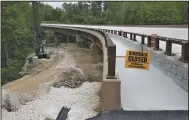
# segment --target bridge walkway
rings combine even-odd
[[[169,77],[160,70],[151,64],[150,65],[149,70],[141,70],[124,68],[125,62],[125,58],[116,57],[116,71],[119,75],[121,82],[121,107],[125,110],[179,110],[188,110],[188,93],[178,85]],[[132,44],[130,44],[128,39],[109,33],[110,38],[111,38],[116,45],[116,56],[125,56],[126,54],[126,50],[135,50],[132,46],[133,42],[132,40]]]

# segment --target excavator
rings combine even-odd
[[[39,13],[39,1],[32,1],[33,15],[34,21],[34,25],[36,33],[37,46],[36,51],[36,57],[37,55],[39,59],[42,58],[50,59],[50,53],[48,49],[47,48],[45,40],[42,38],[44,38],[44,34],[41,33],[43,33],[40,28],[40,24]]]
[[[40,27],[38,11],[38,5],[39,5],[38,1],[32,1],[33,15],[35,28],[36,34],[37,45],[36,54],[40,60],[40,58],[43,58],[50,59],[50,53],[47,49],[44,38],[44,34],[41,34],[44,32],[41,32]],[[59,113],[56,119],[57,120],[66,120],[67,116],[68,113],[70,109],[66,108],[63,107]]]

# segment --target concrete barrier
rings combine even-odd
[[[121,82],[119,78],[118,77],[117,75],[117,79],[107,79],[103,80],[102,89],[102,93],[103,109],[104,111],[111,110],[119,110],[121,106],[120,107],[121,99],[120,101],[121,96],[120,91]]]

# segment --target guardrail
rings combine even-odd
[[[130,40],[137,41],[136,38],[136,36],[140,36],[141,38],[141,44],[144,45],[145,43],[145,38],[147,38],[147,46],[150,47],[151,47],[151,41],[153,37],[155,40],[155,45],[154,50],[161,50],[160,48],[159,41],[165,41],[166,43],[166,47],[165,52],[164,54],[168,56],[173,56],[174,54],[172,52],[172,44],[175,43],[173,44],[178,44],[182,46],[181,52],[181,56],[179,60],[185,63],[188,63],[189,61],[189,53],[188,49],[189,43],[187,40],[177,39],[178,38],[173,38],[158,36],[154,36],[143,34],[130,32],[114,30],[104,29],[97,29],[95,30],[104,31],[110,33],[111,33],[128,38],[128,33],[130,36],[129,35],[130,39]]]
[[[108,72],[107,79],[111,79],[115,77],[115,71],[116,57],[116,46],[110,38],[108,34],[106,32],[98,30],[92,28],[88,28],[89,30],[93,30],[94,32],[94,30],[101,33],[101,34],[105,39],[105,44],[107,48],[108,56]]]

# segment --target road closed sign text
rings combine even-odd
[[[129,68],[142,69],[148,70],[149,69],[150,59],[150,52],[143,52],[139,51],[127,50],[126,53],[126,55],[125,68]]]

